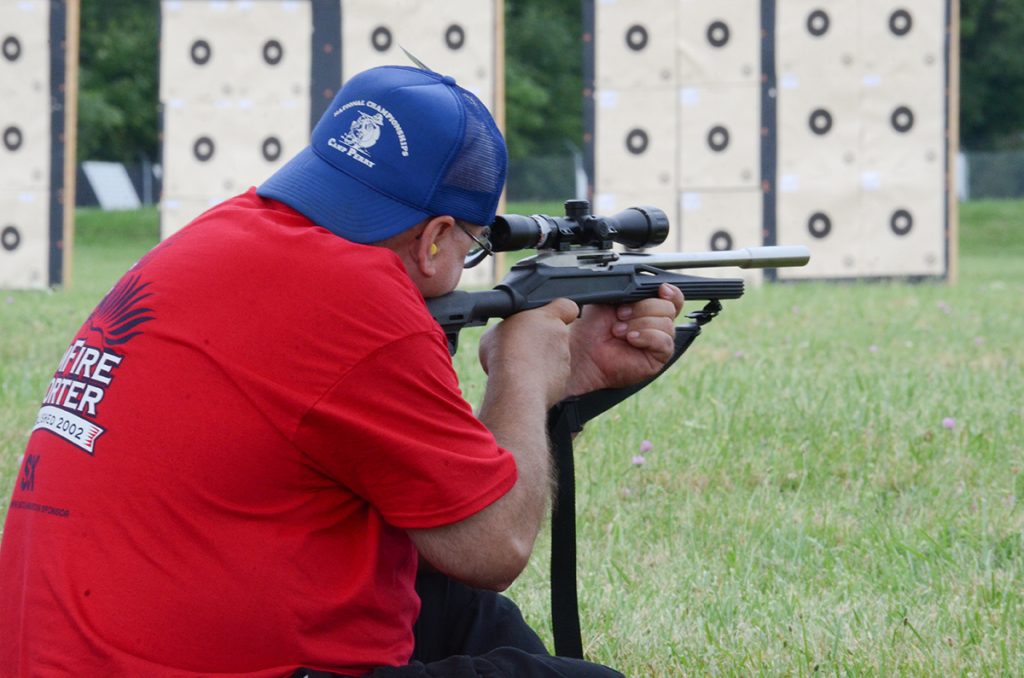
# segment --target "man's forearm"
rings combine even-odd
[[[522,379],[511,378],[506,384],[499,374],[491,378],[478,416],[495,436],[498,443],[515,457],[518,475],[516,484],[503,499],[509,502],[507,529],[515,534],[522,533],[530,550],[546,511],[552,488],[551,462],[546,425],[548,405],[538,394],[539,389]]]
[[[479,512],[460,522],[439,528],[409,532],[422,555],[441,571],[470,585],[496,590],[504,590],[516,579],[528,562],[547,507],[551,489],[551,467],[545,423],[547,406],[527,380],[514,377],[506,379],[492,373],[479,415],[481,420],[494,433],[496,441],[516,458],[517,480],[507,493]]]
[[[428,530],[409,530],[410,535],[423,555],[440,570],[471,585],[501,590],[510,585],[526,565],[545,514],[552,486],[546,424],[547,410],[564,397],[569,375],[569,325],[577,316],[579,307],[567,300],[560,300],[541,308],[517,314],[489,331],[481,340],[481,364],[488,375],[488,383],[478,417],[493,433],[497,442],[516,458],[517,480],[507,493],[476,514],[454,524]]]

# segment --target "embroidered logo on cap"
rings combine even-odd
[[[351,122],[349,129],[338,138],[330,137],[327,141],[327,145],[371,169],[376,164],[371,159],[370,148],[377,144],[385,119],[389,122],[395,133],[403,157],[409,157],[408,143],[403,128],[388,110],[372,101],[358,100],[348,102],[333,113],[333,117],[337,117],[353,107],[362,106],[374,111],[372,114],[362,110],[357,110],[358,117]]]
[[[366,155],[370,155],[368,149],[376,143],[380,136],[380,128],[383,123],[383,116],[379,113],[371,116],[359,110],[359,117],[351,123],[349,131],[340,137],[342,141],[352,147],[357,151]]]

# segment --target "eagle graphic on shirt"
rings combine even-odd
[[[97,423],[100,406],[125,358],[123,346],[142,333],[141,326],[156,318],[146,301],[152,294],[148,289],[149,285],[137,273],[124,276],[107,294],[92,312],[83,327],[85,331],[73,341],[66,351],[47,389],[33,430],[41,429],[54,434],[93,456],[97,439],[107,430]]]
[[[141,283],[139,275],[127,276],[111,289],[90,315],[88,322],[90,331],[99,333],[105,346],[118,346],[126,343],[142,332],[137,328],[144,323],[154,319],[151,308],[143,306],[143,302],[153,293],[145,291],[150,283]]]

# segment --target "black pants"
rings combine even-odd
[[[511,600],[497,593],[470,588],[438,573],[422,572],[417,578],[416,589],[422,601],[421,613],[414,627],[415,647],[410,663],[406,666],[378,668],[369,677],[376,678],[622,678],[622,674],[609,668],[581,660],[551,656],[540,639],[524,620],[518,608]],[[333,674],[300,670],[294,677],[327,678]]]

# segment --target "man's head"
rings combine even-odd
[[[471,224],[487,225],[493,221],[506,174],[507,154],[504,141],[489,112],[473,94],[458,86],[451,77],[411,67],[385,66],[357,74],[344,85],[313,131],[310,145],[259,187],[258,194],[284,202],[326,229],[354,242],[373,243],[387,240],[441,214]]]

